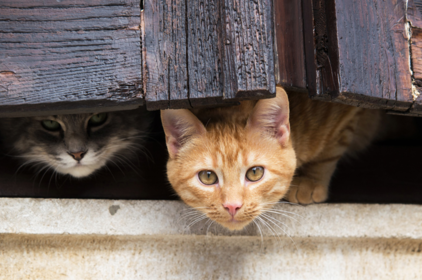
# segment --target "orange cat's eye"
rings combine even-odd
[[[203,170],[205,171],[201,171],[198,173],[198,177],[201,182],[206,185],[213,185],[217,183],[218,182],[218,178],[215,172],[208,170]]]
[[[250,181],[254,182],[259,180],[263,177],[264,173],[264,168],[259,166],[257,166],[249,169],[246,173],[246,178]]]

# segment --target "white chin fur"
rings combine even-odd
[[[56,168],[56,171],[62,174],[68,174],[74,177],[79,178],[86,177],[90,175],[101,167],[100,165],[96,166],[88,165],[78,165],[80,166],[76,166],[69,168],[59,168],[61,167]]]

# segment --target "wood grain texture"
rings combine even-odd
[[[410,56],[406,25],[405,0],[395,1],[391,0],[385,1],[380,0],[368,1],[362,0],[358,1],[336,0],[337,31],[340,71],[340,92],[346,92],[365,95],[373,97],[405,102],[413,102],[409,60]]]
[[[274,62],[274,40],[272,0],[248,0],[244,1],[234,0],[157,0],[155,1],[146,1],[144,5],[144,21],[143,28],[145,32],[143,37],[144,77],[144,86],[146,93],[146,103],[149,110],[172,108],[172,109],[216,105],[226,105],[244,99],[255,99],[273,97],[275,93]]]
[[[143,49],[145,61],[144,66],[144,86],[146,93],[147,108],[150,110],[170,108],[184,108],[189,107],[188,98],[188,79],[186,55],[187,46],[186,37],[186,2],[183,0],[154,0],[154,1],[144,1],[144,32]]]
[[[274,7],[276,46],[277,50],[275,75],[277,84],[282,86],[291,90],[306,90],[306,81],[305,58],[302,7],[301,1],[274,1]]]
[[[403,112],[407,112],[414,101],[412,93],[412,83],[410,59],[410,44],[409,31],[406,16],[406,0],[375,0],[371,1],[361,0],[350,1],[346,0],[313,0],[313,29],[305,25],[305,37],[312,33],[314,37],[313,50],[316,58],[311,62],[312,51],[305,43],[306,62],[309,72],[314,66],[316,70],[316,78],[315,82],[308,78],[308,87],[315,85],[315,89],[309,91],[311,96],[316,99],[329,100],[369,108],[381,108]]]
[[[275,93],[274,60],[273,11],[272,0],[220,0],[224,2],[223,20],[224,52],[224,62],[223,66],[224,78],[224,98],[229,99],[256,98],[273,97]]]
[[[193,107],[200,106],[208,101],[203,99],[205,98],[212,102],[220,102],[223,97],[223,90],[222,55],[222,48],[223,44],[221,20],[220,16],[222,8],[221,2],[213,0],[187,0],[187,17],[188,59],[189,87],[189,98]]]
[[[417,79],[422,80],[422,29],[416,28],[412,28],[412,38],[411,42],[412,58],[412,67],[414,78]]]
[[[422,28],[422,0],[408,0],[407,3],[407,19],[410,23],[412,27],[421,28]]]
[[[6,0],[0,2],[0,109],[3,115],[7,112],[20,112],[24,115],[31,114],[31,108],[40,108],[33,105],[69,102],[69,109],[75,101],[80,105],[85,101],[101,101],[105,107],[127,102],[141,105],[143,101],[140,47],[140,13],[139,2],[134,0],[116,0],[70,1],[47,0],[43,1]],[[50,111],[54,111],[54,105],[50,105]],[[95,110],[94,102],[91,108],[85,109]]]
[[[409,30],[411,47],[410,46],[411,54],[411,63],[413,90],[414,102],[408,111],[406,111],[406,114],[411,115],[422,115],[422,96],[420,95],[422,92],[422,27],[422,0],[408,0],[407,5],[407,13],[406,18],[408,22],[409,26]]]
[[[411,46],[412,66],[413,74],[414,78],[418,80],[422,80],[422,0],[409,0],[407,10],[407,19],[411,26]],[[422,87],[422,85],[417,85]]]
[[[331,23],[336,22],[335,7],[335,3],[331,1],[321,0],[315,0],[313,3],[315,25],[314,29],[315,43],[315,53],[317,68],[316,94],[320,96],[328,95],[333,96],[337,95],[339,92],[339,79],[338,42],[336,25]]]
[[[315,53],[314,25],[315,21],[314,20],[313,5],[312,1],[306,0],[301,1],[302,7],[303,25],[304,49],[305,59],[306,81],[307,88],[309,96],[312,97],[316,92],[316,83],[317,79],[316,75],[317,71],[317,63]]]

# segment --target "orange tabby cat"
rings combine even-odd
[[[170,183],[184,202],[205,213],[208,217],[231,230],[240,230],[282,198],[286,198],[290,201],[305,204],[324,201],[327,197],[329,182],[338,161],[344,154],[365,148],[373,139],[377,133],[378,124],[382,116],[381,111],[364,109],[340,104],[312,101],[304,94],[292,93],[288,96],[282,88],[278,87],[276,98],[254,101],[243,101],[240,106],[189,110],[163,110],[161,115],[170,157],[167,164],[167,172]]]

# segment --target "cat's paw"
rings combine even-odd
[[[291,184],[290,189],[286,197],[290,202],[294,203],[307,204],[318,203],[322,202],[326,200],[328,196],[328,191],[327,186],[324,185],[308,178],[302,177],[295,177]]]

